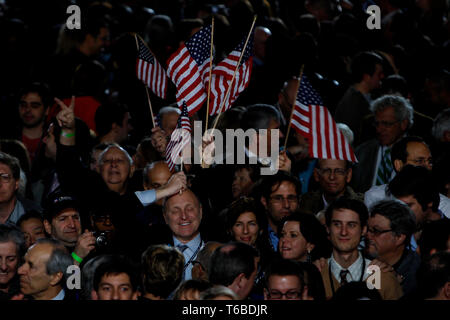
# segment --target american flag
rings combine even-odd
[[[309,151],[310,156],[314,158],[325,159],[337,159],[358,162],[351,147],[342,133],[337,127],[335,122],[329,111],[324,105],[322,99],[316,91],[311,85],[305,75],[303,74],[296,99],[292,121],[292,125],[298,133],[308,138],[310,142]]]
[[[139,50],[136,65],[136,69],[137,77],[160,98],[165,99],[167,90],[167,76],[165,71],[155,58],[148,48],[144,43],[138,35],[137,38]]]
[[[211,34],[211,25],[203,28],[192,36],[189,40],[182,44],[178,50],[168,59],[167,64],[168,65],[167,74],[176,86],[177,90],[176,96],[178,104],[181,110],[184,100],[188,107],[188,113],[190,117],[199,109],[206,100],[206,91],[204,85],[204,81],[209,75],[210,56]]]
[[[214,115],[229,109],[242,91],[247,87],[250,79],[252,68],[252,59],[254,33],[252,33],[244,52],[242,59],[231,88],[227,100],[224,102],[227,91],[229,87],[239,60],[240,56],[245,44],[246,38],[244,38],[234,50],[221,62],[213,69],[211,80],[210,107],[210,115]],[[222,103],[224,103],[221,111],[220,108]],[[207,87],[207,82],[205,87]]]
[[[190,145],[191,137],[191,126],[187,109],[186,103],[183,101],[182,111],[177,123],[176,129],[172,132],[171,138],[166,148],[165,156],[166,162],[171,172],[174,170],[177,159],[182,151],[186,145]]]

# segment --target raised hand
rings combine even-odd
[[[72,99],[70,105],[68,106],[59,99],[57,98],[54,99],[57,104],[61,107],[61,111],[56,115],[56,118],[60,127],[64,129],[73,130],[75,127],[75,117],[74,112],[75,100],[75,96],[72,96]]]

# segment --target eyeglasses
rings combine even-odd
[[[343,176],[347,173],[347,169],[337,168],[333,169],[329,168],[325,168],[323,169],[318,169],[319,173],[323,176],[331,176],[332,173],[337,176]]]
[[[3,183],[9,183],[11,181],[12,177],[10,174],[6,173],[0,173],[0,181]]]
[[[382,126],[388,128],[392,127],[394,125],[399,122],[400,122],[399,120],[397,121],[390,122],[386,121],[373,121],[373,123],[372,123],[374,127]]]
[[[290,203],[294,203],[298,202],[298,197],[294,195],[290,195],[286,197],[284,197],[281,195],[274,195],[276,196],[271,196],[270,199],[275,203],[281,203],[285,200],[286,200]]]
[[[287,299],[294,300],[292,299],[297,299],[300,297],[301,293],[302,292],[296,291],[289,291],[285,293],[283,293],[279,291],[273,290],[274,291],[269,291],[268,294],[269,298],[274,299],[281,299],[284,295]]]
[[[424,158],[419,158],[417,159],[409,159],[409,161],[413,162],[415,165],[420,166],[424,166],[428,164],[428,165],[432,166],[433,164],[433,159],[431,158],[426,159]]]
[[[394,231],[391,229],[383,230],[379,230],[375,228],[368,228],[368,232],[373,234],[376,237],[384,233]]]
[[[111,165],[114,163],[116,163],[118,165],[122,165],[127,161],[124,159],[104,159],[102,162],[102,164],[106,164]]]

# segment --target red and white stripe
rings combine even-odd
[[[326,107],[318,105],[303,105],[297,99],[292,119],[292,124],[296,131],[309,139],[309,153],[311,157],[322,159],[336,159],[357,162],[356,158],[353,151],[345,137],[339,129],[329,111]]]

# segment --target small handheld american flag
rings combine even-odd
[[[357,162],[352,148],[336,124],[328,109],[324,105],[322,99],[310,83],[307,76],[303,75],[301,81],[295,103],[294,110],[292,117],[291,124],[298,133],[308,138],[310,142],[309,151],[310,156],[314,158],[325,159],[336,159]]]
[[[190,145],[191,139],[191,125],[188,114],[187,110],[187,106],[184,100],[181,114],[178,120],[176,128],[172,133],[171,138],[166,148],[165,156],[166,162],[171,172],[173,172],[178,157],[185,147],[185,146]]]
[[[167,90],[167,78],[165,70],[162,67],[139,36],[136,36],[139,50],[136,65],[136,69],[137,77],[154,93],[160,98],[165,99]]]

